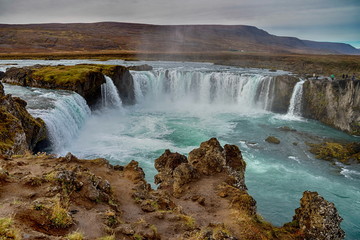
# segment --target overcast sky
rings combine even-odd
[[[352,43],[355,47],[360,48],[360,0],[0,0],[0,23],[68,23],[109,21],[157,24],[220,24],[251,25],[265,30],[272,34],[283,36],[291,36],[309,40],[341,42]]]

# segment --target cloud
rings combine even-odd
[[[360,1],[356,0],[341,1],[337,0],[304,0],[300,1],[278,0],[253,0],[249,1],[229,0],[114,0],[26,0],[0,0],[0,23],[19,23],[76,22],[117,21],[157,24],[241,24],[256,26],[280,35],[304,36],[308,39],[321,39],[321,35],[327,39],[329,35],[336,39],[341,39],[335,35],[343,36],[344,40],[353,41],[360,39]]]

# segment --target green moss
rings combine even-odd
[[[72,225],[73,223],[72,217],[68,214],[68,210],[62,206],[59,199],[57,199],[54,205],[51,210],[50,219],[50,220],[55,228],[66,228]]]
[[[84,239],[84,235],[80,232],[76,231],[77,232],[74,232],[70,234],[69,233],[66,237],[66,239],[71,240],[82,240]]]
[[[9,113],[2,107],[0,107],[0,153],[4,153],[8,150],[11,149],[14,143],[14,140],[16,132],[13,125],[14,122],[19,122],[17,121],[19,120]]]
[[[100,72],[106,75],[112,75],[117,65],[86,64],[78,64],[80,65],[68,66],[47,66],[33,69],[32,77],[36,80],[40,80],[58,85],[65,85],[76,82],[84,83],[87,75],[93,72]]]
[[[317,158],[326,160],[330,161],[332,160],[336,160],[340,161],[344,163],[348,163],[351,159],[360,163],[360,143],[351,143],[345,144],[330,142],[324,142],[326,143],[314,144],[308,144],[311,148],[310,147],[310,152],[314,154]]]
[[[98,240],[115,240],[115,236],[113,235],[109,236],[107,236],[96,239]]]
[[[13,240],[17,240],[21,239],[21,237],[19,231],[13,226],[13,222],[12,218],[0,218],[0,239],[3,240],[8,240],[12,239]]]

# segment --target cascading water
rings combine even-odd
[[[51,144],[52,152],[57,153],[62,153],[62,150],[68,146],[79,133],[85,122],[90,117],[91,112],[84,98],[83,98],[77,93],[66,91],[61,91],[33,88],[26,88],[18,86],[12,86],[4,83],[5,92],[24,99],[27,103],[27,109],[32,116],[39,117],[45,121],[48,134]]]
[[[291,97],[288,111],[286,115],[287,117],[292,118],[296,118],[301,117],[302,112],[302,107],[303,89],[303,85],[305,81],[303,80],[299,80],[294,87],[293,92]]]
[[[111,107],[114,108],[121,108],[122,106],[122,102],[119,96],[119,95],[118,91],[111,78],[107,76],[104,76],[106,80],[106,82],[105,83],[101,85],[101,92],[102,102],[101,100],[102,107],[107,108]]]
[[[272,77],[255,74],[242,74],[230,72],[185,71],[176,70],[162,70],[151,72],[132,72],[134,80],[136,98],[138,103],[149,102],[170,102],[174,105],[185,105],[189,104],[210,105],[225,105],[234,106],[241,110],[252,108],[267,110],[271,108],[272,100]]]
[[[78,94],[75,93],[65,97],[55,102],[55,107],[51,110],[30,110],[29,112],[33,115],[41,118],[45,121],[47,129],[52,146],[52,151],[56,153],[61,153],[63,149],[67,147],[72,141],[78,135],[81,128],[84,124],[91,114],[91,112],[85,100]]]

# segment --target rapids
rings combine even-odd
[[[145,171],[147,180],[152,183],[155,174],[154,161],[167,149],[186,154],[201,143],[212,137],[217,137],[222,144],[238,144],[247,163],[246,181],[250,194],[256,199],[259,213],[267,220],[276,225],[291,221],[295,208],[299,207],[299,200],[305,190],[316,191],[329,201],[334,202],[340,214],[344,219],[342,226],[347,235],[347,239],[360,239],[360,166],[336,164],[316,159],[308,151],[307,142],[318,142],[325,139],[332,139],[342,141],[359,141],[359,138],[353,137],[314,121],[301,118],[302,80],[295,86],[288,113],[284,115],[275,114],[268,111],[273,101],[272,76],[285,73],[280,71],[275,73],[258,69],[243,69],[199,63],[146,62],[154,67],[153,71],[133,72],[137,105],[117,107],[120,103],[115,100],[106,104],[104,99],[115,99],[117,93],[112,90],[111,84],[104,86],[102,107],[91,113],[75,93],[40,89],[31,89],[5,85],[5,91],[24,98],[29,103],[28,108],[32,115],[44,117],[51,134],[51,121],[66,132],[73,132],[65,127],[76,128],[74,132],[64,138],[64,143],[54,139],[52,152],[61,155],[71,152],[81,158],[89,158],[103,157],[115,164],[125,164],[133,159],[138,161]],[[57,61],[0,61],[0,71],[2,63],[16,63],[21,66],[38,64],[73,64],[92,61],[75,60]],[[66,124],[56,123],[59,118],[47,121],[45,116],[52,116],[63,104],[78,111],[58,112],[66,118]],[[272,145],[263,140],[272,134],[281,140],[280,145]],[[113,60],[103,63],[129,65],[142,64],[142,62],[130,63]],[[281,129],[285,126],[297,131],[285,131]],[[74,118],[75,124],[69,124],[68,118]],[[29,91],[35,94],[25,94]]]

